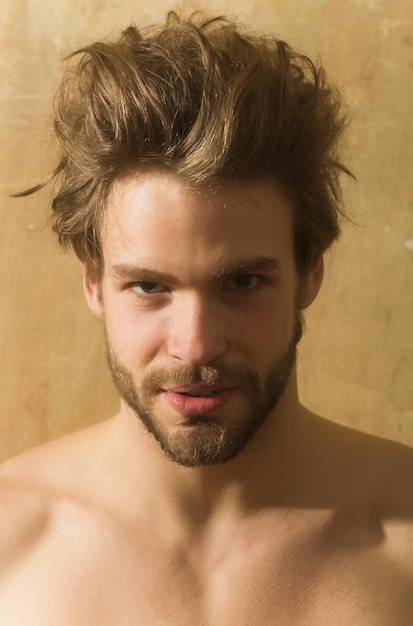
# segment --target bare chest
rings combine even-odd
[[[413,588],[395,565],[380,552],[370,548],[358,551],[334,550],[305,538],[282,545],[257,537],[235,537],[210,556],[201,557],[146,535],[137,540],[112,536],[103,530],[100,538],[83,537],[62,534],[35,548],[3,578],[0,584],[0,623],[24,626],[78,626],[84,624],[90,626],[131,626],[140,624],[186,626],[246,626],[280,624],[307,626],[329,623],[353,626],[393,626],[413,623]]]

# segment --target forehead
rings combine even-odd
[[[105,263],[133,262],[151,265],[158,263],[165,265],[179,260],[183,263],[214,265],[226,261],[238,261],[252,257],[264,256],[293,257],[292,211],[289,204],[272,183],[262,180],[227,182],[213,190],[192,186],[184,179],[174,174],[162,172],[151,172],[143,174],[130,175],[115,182],[109,195],[103,222],[102,235],[102,246]]]

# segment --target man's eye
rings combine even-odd
[[[259,276],[255,275],[251,275],[245,274],[247,275],[241,275],[231,280],[228,284],[230,289],[241,291],[246,291],[251,290],[255,288],[260,284],[261,280]]]
[[[156,294],[161,293],[165,291],[165,287],[159,283],[148,281],[140,281],[142,282],[135,283],[132,287],[133,291],[139,295],[146,294]]]

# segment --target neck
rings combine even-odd
[[[128,483],[133,482],[145,502],[146,510],[160,509],[163,522],[169,517],[181,525],[200,526],[217,517],[247,515],[250,511],[269,506],[281,506],[289,492],[294,491],[302,477],[306,443],[305,428],[309,413],[299,404],[295,386],[290,386],[271,417],[248,445],[233,459],[223,464],[192,468],[184,467],[167,459],[155,440],[147,431],[131,410],[124,405],[116,419],[123,438],[127,438],[128,453],[126,461],[128,465]],[[136,476],[137,484],[129,476]]]

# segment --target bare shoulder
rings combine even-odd
[[[366,490],[376,494],[383,503],[386,501],[394,506],[403,503],[408,506],[413,505],[413,448],[406,445],[371,434],[359,431],[349,427],[315,416],[313,432],[313,437],[319,442],[318,449],[322,450],[321,459],[334,471],[340,471],[355,492]]]
[[[370,478],[374,501],[377,505],[377,514],[381,519],[383,531],[385,535],[388,554],[394,562],[400,564],[408,575],[411,585],[411,591],[413,591],[413,448],[399,443],[383,439],[377,441],[368,440],[366,456],[367,463],[369,459],[368,450],[372,450],[372,455],[374,475]]]
[[[413,582],[413,449],[408,446],[343,426],[320,420],[317,434],[324,442],[324,466],[331,489],[335,491],[338,504],[337,509],[344,525],[352,519],[353,512],[356,519],[369,519],[387,547],[398,562],[409,564]]]
[[[311,445],[313,462],[316,467],[314,474],[315,490],[318,496],[316,504],[320,509],[328,511],[327,521],[322,527],[320,544],[329,555],[334,566],[333,570],[326,568],[333,581],[342,578],[343,588],[348,584],[355,584],[353,599],[362,596],[366,606],[376,607],[377,615],[370,623],[412,623],[413,607],[413,451],[410,447],[319,418],[311,419]]]
[[[0,471],[0,572],[2,573],[17,562],[28,553],[33,546],[40,540],[48,524],[49,514],[47,503],[47,498],[32,490],[29,485],[25,486],[18,480],[14,479],[11,472]]]
[[[83,484],[87,485],[87,471],[92,472],[98,458],[104,459],[107,451],[107,444],[110,439],[110,419],[26,451],[0,465],[0,481],[7,483],[11,481],[16,485],[29,486],[36,491],[40,487],[42,492],[68,489],[72,487],[77,490]]]
[[[95,448],[91,443],[91,439],[98,440],[99,427],[93,427],[27,451],[0,465],[0,573],[17,564],[20,559],[27,559],[31,551],[41,543],[47,541],[58,514],[62,509],[74,511],[85,510],[90,486],[90,475],[93,471],[93,457],[91,453]]]
[[[359,433],[350,429],[346,450],[354,478],[358,478],[361,485],[365,484],[372,492],[376,501],[383,507],[383,512],[387,512],[391,516],[401,516],[413,521],[413,449],[403,444],[366,433]]]

